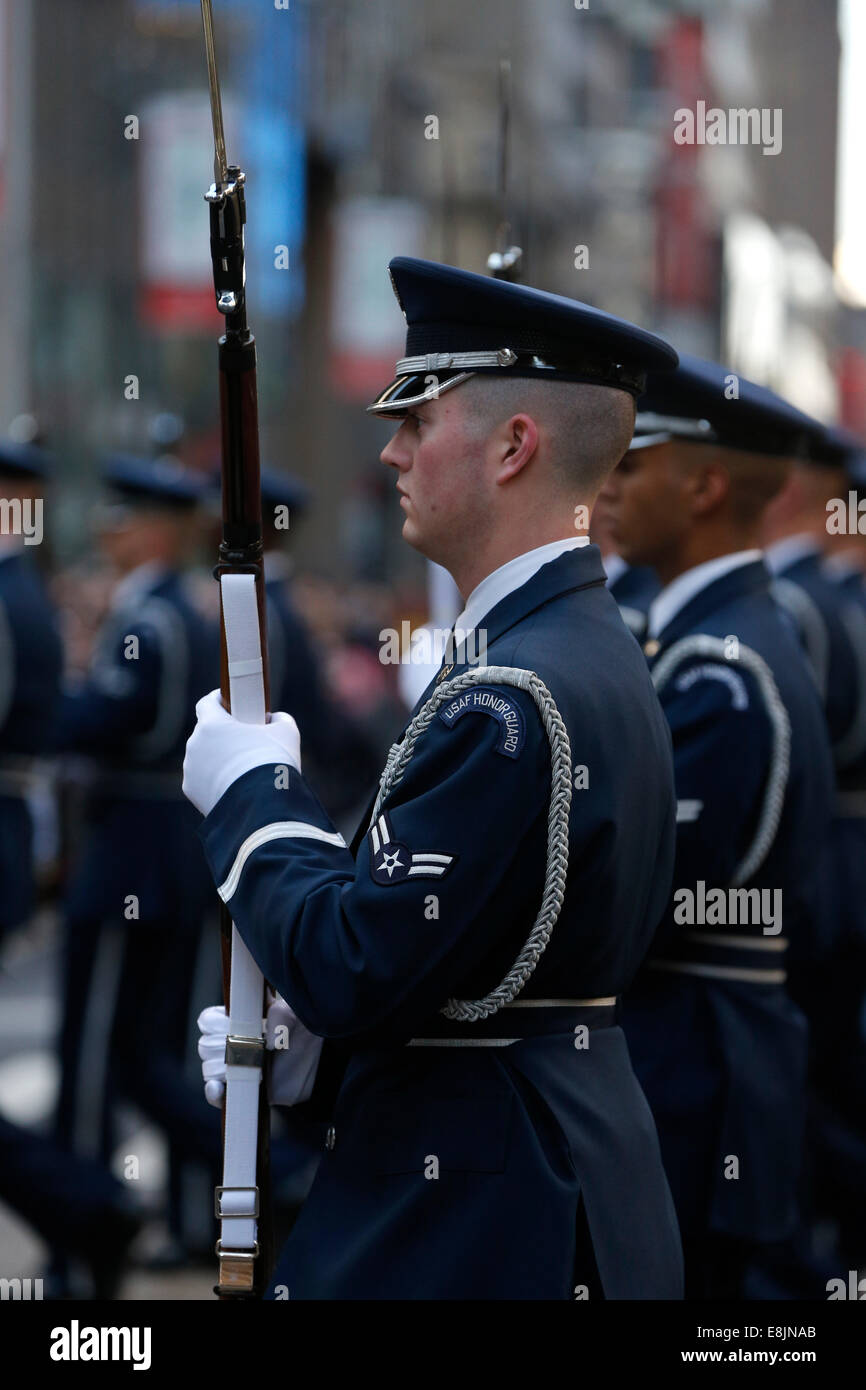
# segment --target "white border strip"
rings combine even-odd
[[[256,849],[273,840],[283,838],[295,838],[315,840],[343,848],[347,847],[343,836],[337,832],[328,832],[308,823],[297,821],[275,822],[262,827],[249,836],[241,845],[228,876],[217,891],[224,903],[228,903],[236,890],[246,861]]]

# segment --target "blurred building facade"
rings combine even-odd
[[[384,265],[396,252],[423,255],[482,271],[505,216],[523,248],[527,281],[591,302],[670,334],[681,347],[726,359],[827,418],[853,410],[863,333],[858,313],[839,309],[833,279],[839,49],[837,0],[618,0],[569,6],[558,0],[442,0],[435,6],[391,0],[291,0],[291,7],[215,0],[229,152],[249,174],[249,313],[259,344],[263,455],[309,480],[318,504],[297,540],[303,564],[338,577],[419,574],[420,562],[402,544],[392,481],[376,458],[391,428],[362,416],[365,400],[389,375],[402,346],[402,321],[387,285]],[[148,448],[152,418],[167,409],[185,417],[181,451],[200,467],[216,458],[217,438],[215,339],[221,326],[210,300],[207,212],[201,199],[211,168],[199,0],[2,0],[4,60],[0,245],[14,270],[15,308],[0,331],[0,428],[23,409],[35,412],[75,482],[61,540],[74,549],[87,518],[80,484],[93,477],[96,453],[107,447]],[[781,111],[779,153],[765,153],[761,144],[677,143],[677,112],[703,108]],[[512,90],[508,193],[499,196],[499,66],[510,60]]]

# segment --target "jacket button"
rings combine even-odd
[[[336,1130],[334,1126],[329,1126],[326,1133],[325,1145],[328,1150],[333,1150],[336,1142]]]

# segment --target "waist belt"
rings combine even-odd
[[[669,956],[650,958],[646,968],[688,974],[711,979],[751,982],[763,984],[783,984],[786,978],[784,964],[789,940],[782,936],[754,936],[698,931],[685,931],[671,944]]]
[[[439,1013],[421,1028],[422,1036],[410,1039],[407,1047],[484,1047],[507,1046],[527,1038],[574,1032],[580,1026],[595,1029],[615,1026],[619,1013],[617,995],[593,999],[519,999],[505,1005],[494,1014],[474,1022],[452,1020]]]

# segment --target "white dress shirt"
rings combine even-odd
[[[126,574],[116,585],[112,595],[110,606],[112,611],[117,611],[133,603],[152,589],[169,572],[165,565],[156,561],[148,561],[142,563]]]
[[[607,585],[609,588],[616,583],[619,578],[627,572],[630,567],[626,561],[617,552],[611,552],[603,557],[603,564],[607,579]]]
[[[765,563],[772,574],[779,574],[800,560],[818,554],[821,549],[820,542],[810,533],[801,533],[783,538],[767,546],[764,551]]]

